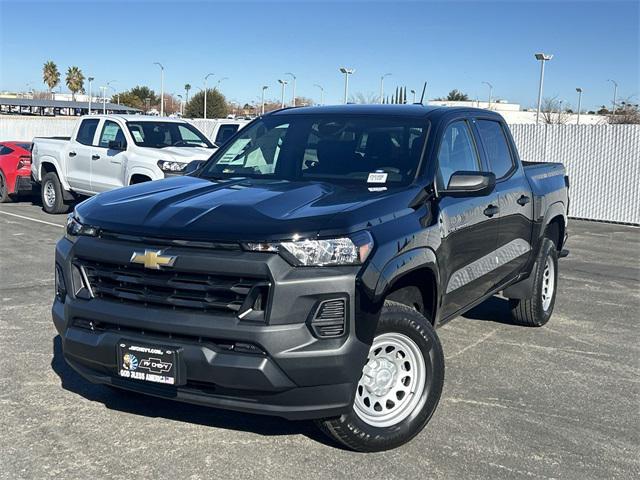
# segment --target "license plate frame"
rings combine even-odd
[[[116,345],[117,365],[117,376],[120,378],[140,381],[151,384],[174,386],[183,384],[182,352],[181,348],[158,344],[152,344],[122,339]]]

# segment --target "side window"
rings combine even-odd
[[[0,146],[0,155],[7,155],[13,152],[14,151],[10,148],[6,146],[2,146],[1,148]]]
[[[487,154],[490,168],[498,180],[509,173],[514,165],[513,159],[502,127],[499,122],[487,120],[478,120],[477,124],[481,139]]]
[[[438,165],[437,178],[438,188],[444,189],[448,186],[451,175],[458,171],[480,171],[480,165],[476,149],[472,139],[472,135],[466,121],[456,121],[448,126],[443,135],[438,153]]]
[[[100,119],[84,119],[81,123],[76,136],[76,141],[84,145],[92,145],[93,139]]]
[[[126,140],[123,132],[120,126],[115,122],[107,120],[104,124],[100,136],[98,146],[104,148],[109,148],[109,142],[114,141],[122,142],[126,147]]]
[[[231,124],[222,124],[219,129],[214,142],[219,146],[223,144],[232,136],[238,131],[239,125]]]
[[[202,139],[195,133],[184,126],[182,125],[178,125],[178,128],[182,141],[187,143],[191,142],[202,143]]]

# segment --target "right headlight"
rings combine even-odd
[[[67,216],[66,231],[65,237],[73,242],[79,236],[98,236],[99,232],[98,228],[89,226],[83,224],[76,218],[74,213],[72,213]]]
[[[295,240],[273,243],[249,243],[244,246],[250,251],[278,252],[287,260],[295,266],[323,266],[346,265],[358,265],[365,262],[373,248],[373,240],[369,232],[363,231],[349,237],[343,237],[327,239],[311,239]]]
[[[188,164],[183,162],[170,161],[164,160],[159,160],[157,163],[158,167],[164,172],[173,173],[180,173],[185,169]]]

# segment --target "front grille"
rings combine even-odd
[[[266,305],[269,283],[262,279],[227,275],[216,275],[169,270],[151,270],[135,264],[126,265],[77,259],[73,262],[83,269],[95,298],[177,310],[184,309],[205,312],[215,311],[219,313],[240,314],[245,311],[262,312]]]

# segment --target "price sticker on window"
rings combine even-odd
[[[369,173],[367,183],[386,183],[388,174],[383,172],[376,172],[372,173]]]

